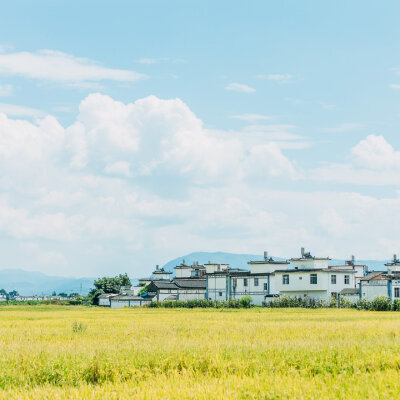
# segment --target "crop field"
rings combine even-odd
[[[386,399],[400,398],[400,313],[359,311],[344,309],[208,309],[112,309],[56,306],[0,306],[0,399],[205,399],[287,399]]]

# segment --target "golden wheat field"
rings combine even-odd
[[[391,399],[400,397],[400,313],[321,309],[261,309],[239,310],[217,309],[213,310],[129,309],[113,310],[109,309],[59,306],[5,306],[0,308],[0,338],[1,342],[0,373],[0,399],[223,399],[312,399]]]

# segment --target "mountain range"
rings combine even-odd
[[[28,271],[20,269],[5,269],[0,271],[0,289],[4,289],[8,292],[16,289],[21,295],[35,295],[50,294],[54,291],[57,293],[78,293],[86,295],[93,286],[94,278],[77,278],[54,276],[49,276],[37,271]]]
[[[33,295],[50,294],[54,291],[57,293],[79,293],[85,296],[93,286],[93,281],[97,278],[76,278],[55,276],[51,276],[35,271],[29,271],[18,269],[5,269],[0,271],[0,289],[4,289],[7,291],[17,290],[21,295]],[[166,263],[163,267],[167,270],[173,271],[175,266],[181,264],[184,260],[186,264],[190,265],[196,261],[203,265],[208,262],[219,263],[228,263],[231,267],[249,269],[248,261],[253,260],[258,261],[263,260],[263,255],[247,254],[237,254],[222,252],[194,252],[189,254],[176,258]],[[384,265],[387,260],[383,261],[377,260],[356,260],[356,264],[363,264],[368,265],[369,269],[377,271],[386,269]],[[344,264],[344,260],[337,259],[333,259],[329,262],[333,265]],[[136,276],[131,276],[132,283],[136,282]],[[282,258],[276,257],[272,257],[277,260],[283,260]]]

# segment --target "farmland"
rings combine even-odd
[[[50,399],[195,398],[271,399],[300,398],[330,399],[361,398],[372,399],[397,398],[400,391],[400,313],[326,309],[198,309],[193,310],[171,309],[110,309],[57,306],[5,306],[0,308],[0,399]]]

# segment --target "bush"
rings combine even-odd
[[[155,308],[216,308],[220,309],[225,308],[247,308],[251,307],[252,300],[250,296],[245,296],[239,300],[217,301],[205,300],[197,300],[179,301],[181,300],[173,301],[154,301],[144,306],[144,307]],[[245,299],[245,300],[241,302],[242,299]]]
[[[244,296],[239,299],[239,306],[243,308],[250,308],[252,304],[252,300],[251,296]]]

